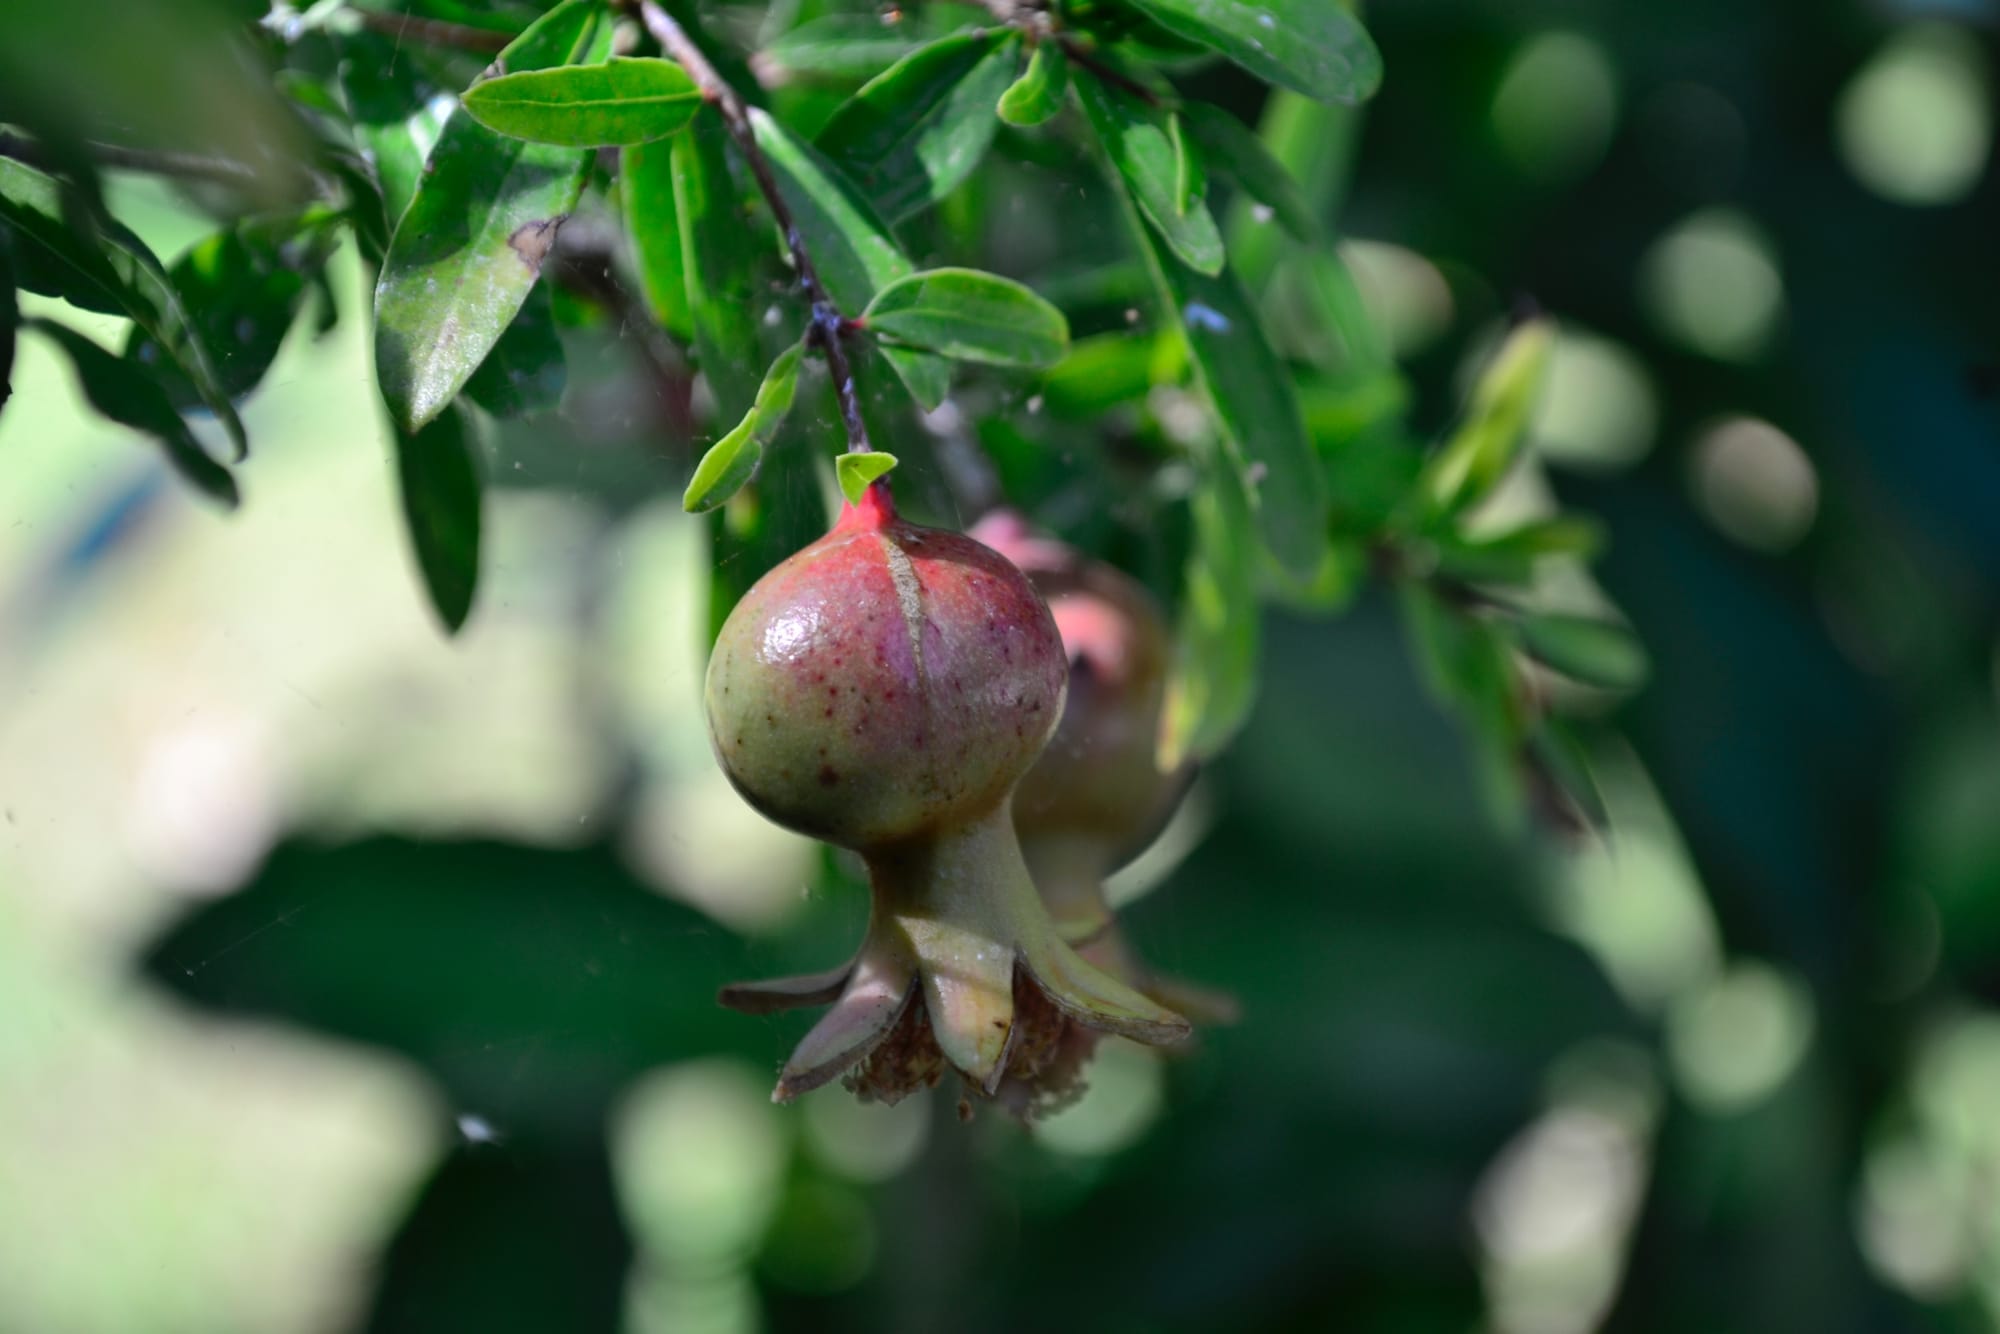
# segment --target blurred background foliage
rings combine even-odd
[[[708,1001],[717,983],[843,958],[865,912],[852,867],[762,823],[714,771],[699,708],[710,545],[674,500],[692,462],[685,405],[661,394],[638,332],[606,319],[565,328],[570,377],[559,404],[492,436],[481,610],[458,641],[441,640],[413,592],[361,322],[293,330],[243,416],[260,446],[233,516],[206,507],[85,406],[47,341],[21,341],[0,445],[0,1329],[30,1331],[717,1330],[1977,1331],[2000,1317],[2000,300],[1993,137],[1996,11],[1990,0],[1580,5],[1566,0],[1395,0],[1368,13],[1390,76],[1354,125],[1339,230],[1370,317],[1402,377],[1306,398],[1322,428],[1406,410],[1424,434],[1448,427],[1508,312],[1530,297],[1561,329],[1523,467],[1496,504],[1574,503],[1610,535],[1598,577],[1648,645],[1651,684],[1619,707],[1577,691],[1606,807],[1601,836],[1526,832],[1498,818],[1467,738],[1425,693],[1386,593],[1369,585],[1336,620],[1270,613],[1257,708],[1163,840],[1116,885],[1149,958],[1241,996],[1246,1017],[1176,1060],[1108,1048],[1085,1102],[1040,1126],[957,1122],[949,1095],[865,1108],[837,1089],[773,1108],[767,1080],[803,1021],[727,1016]],[[943,518],[970,431],[1012,497],[1072,538],[1166,584],[1179,541],[1132,482],[1146,434],[1062,424],[1087,374],[967,397],[901,486]],[[100,100],[112,125],[145,124],[130,108],[193,108],[195,138],[265,155],[256,112],[189,98],[203,41],[101,0],[65,6],[4,63],[101,40],[132,71]],[[1103,202],[1039,192],[1033,142],[1010,146],[927,224],[988,239],[1023,272],[1103,245]],[[110,172],[112,209],[164,256],[209,230],[186,190]],[[1264,92],[1236,70],[1185,70],[1182,85],[1254,122]],[[899,47],[832,88],[769,77],[801,124]],[[362,264],[340,249],[327,295],[349,311],[367,302]],[[815,513],[819,488],[802,459],[769,502]],[[121,321],[24,299],[115,346]],[[762,11],[722,6],[715,22],[749,35]]]

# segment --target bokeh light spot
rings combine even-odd
[[[1627,467],[1643,458],[1653,446],[1658,424],[1657,395],[1650,377],[1636,356],[1622,344],[1585,331],[1564,327],[1558,337],[1532,432],[1539,451],[1545,458],[1579,470],[1608,471]]]
[[[1800,446],[1789,436],[1767,422],[1751,418],[1732,418],[1713,427],[1697,440],[1691,462],[1691,482],[1697,504],[1713,524],[1733,540],[1759,551],[1778,552],[1795,545],[1810,529],[1817,514],[1819,486],[1816,471]]]
[[[1750,361],[1764,351],[1776,330],[1784,308],[1783,284],[1772,247],[1754,223],[1734,210],[1715,208],[1696,213],[1660,237],[1642,258],[1639,274],[1641,304],[1649,317],[1664,335],[1703,355],[1726,361]]]
[[[1614,131],[1618,106],[1617,73],[1604,49],[1591,38],[1568,32],[1548,32],[1530,39],[1518,49],[1503,75],[1494,97],[1491,114],[1494,133],[1504,154],[1525,174],[1544,181],[1567,180],[1583,174],[1600,161]]]
[[[1666,1013],[1667,1050],[1677,1082],[1692,1103],[1712,1113],[1725,1114],[1748,1109],[1765,1099],[1794,1071],[1809,1047],[1814,1025],[1811,999],[1803,986],[1769,965],[1740,961],[1710,983],[1679,995]]]
[[[1943,205],[1962,199],[1976,187],[1985,168],[1992,140],[1991,78],[1979,46],[1963,31],[1946,23],[1915,24],[1891,38],[1844,90],[1836,108],[1835,125],[1839,149],[1848,167],[1867,188],[1886,199],[1909,205]]]

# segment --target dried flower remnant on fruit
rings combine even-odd
[[[1013,829],[1010,795],[1057,725],[1066,692],[1067,662],[1053,619],[1021,573],[992,550],[960,534],[909,524],[896,516],[886,483],[878,482],[820,539],[774,569],[742,598],[719,634],[705,687],[712,742],[729,779],[751,804],[778,823],[861,853],[868,866],[873,903],[867,936],[855,959],[830,973],[725,987],[722,1003],[754,1013],[830,1003],[832,1008],[800,1043],[783,1069],[774,1096],[783,1101],[842,1076],[860,1096],[892,1102],[957,1072],[976,1095],[990,1098],[1011,1072],[1039,1070],[1069,1024],[1162,1044],[1185,1037],[1187,1021],[1083,960],[1064,940],[1036,893]]]
[[[1015,791],[1015,826],[1032,878],[1063,936],[1087,961],[1162,1004],[1204,1023],[1230,1023],[1237,1013],[1232,998],[1154,973],[1135,955],[1119,929],[1104,893],[1104,880],[1154,839],[1186,791],[1190,773],[1160,771],[1155,746],[1170,658],[1169,632],[1153,599],[1138,581],[1051,538],[1037,535],[1020,515],[1002,509],[981,520],[971,533],[1015,563],[1044,598],[1062,637],[1070,668],[1065,710],[1050,743]],[[1074,1028],[1060,1035],[1039,1072],[1026,1079],[1011,1073],[1001,1098],[1021,1112],[1049,1112],[1074,1097],[1097,1040],[1096,1032]]]

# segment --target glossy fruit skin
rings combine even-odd
[[[745,798],[775,822],[830,842],[866,851],[958,824],[997,805],[1038,756],[1060,717],[1068,673],[1059,633],[1047,609],[1020,571],[990,549],[966,536],[904,522],[872,489],[861,505],[847,507],[831,532],[775,568],[746,595],[729,617],[715,645],[705,686],[712,741],[726,773]]]

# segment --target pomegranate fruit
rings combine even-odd
[[[1014,832],[1010,799],[1017,782],[1041,752],[1062,713],[1068,666],[1054,621],[1021,572],[991,550],[965,536],[899,520],[886,484],[878,481],[823,537],[772,570],[741,599],[718,636],[706,679],[706,702],[714,750],[736,789],[768,819],[862,854],[869,873],[873,905],[866,939],[853,961],[828,973],[725,987],[722,1003],[753,1013],[832,1002],[784,1066],[774,1096],[783,1102],[843,1074],[856,1093],[888,1102],[938,1082],[949,1067],[989,1097],[1007,1077],[1032,1081],[1054,1058],[1067,1024],[1163,1044],[1186,1036],[1187,1021],[1081,958],[1063,939],[1035,890]]]
[[[1166,624],[1152,597],[1139,582],[1053,538],[1037,535],[1015,511],[999,510],[983,518],[970,533],[1021,569],[1049,608],[1068,658],[1069,684],[1062,718],[1049,744],[1016,789],[1013,807],[1017,835],[1036,887],[1065,939],[1088,961],[1153,999],[1199,1022],[1225,1023],[1237,1016],[1233,998],[1154,973],[1134,953],[1118,928],[1103,882],[1155,838],[1187,789],[1190,770],[1162,771],[1155,756],[1171,652]],[[1094,1050],[1096,1033],[1076,1028],[1058,1039],[1058,1052],[1031,1081],[1009,1079],[1001,1096],[1019,1111],[1050,1111],[1080,1091],[1082,1070]]]

